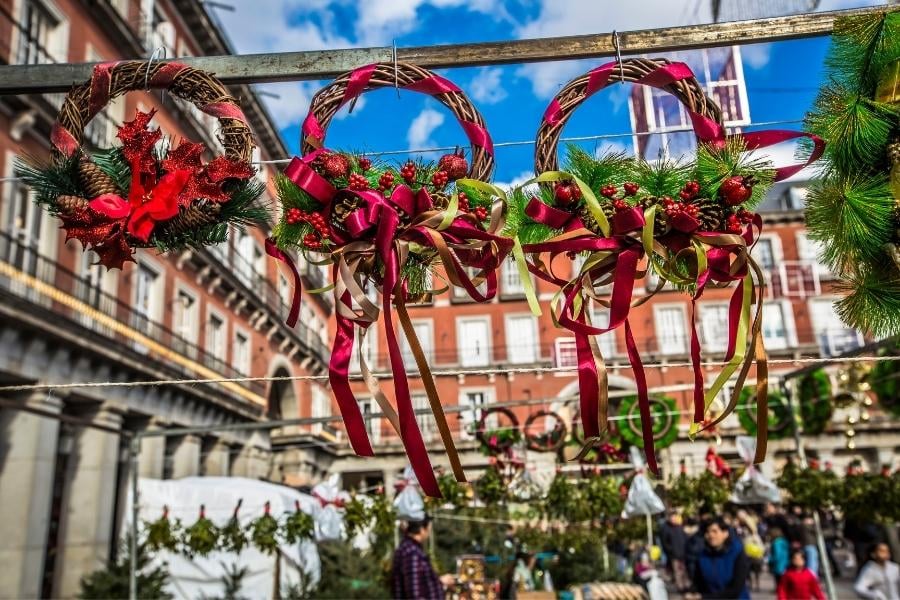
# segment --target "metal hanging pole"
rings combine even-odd
[[[797,454],[802,468],[809,468],[803,440],[803,425],[796,408],[799,404],[799,382],[796,380],[791,383],[790,388],[784,390],[791,418],[794,424],[793,431]],[[819,557],[819,563],[823,571],[828,595],[831,600],[837,600],[837,595],[826,547],[820,517],[817,509],[813,509],[812,514],[815,528]],[[782,386],[787,387],[787,382],[783,382]]]
[[[184,58],[177,60],[190,66],[212,72],[224,83],[233,84],[329,79],[364,64],[390,61],[394,58],[428,68],[451,68],[609,57],[616,55],[611,32],[597,34],[522,40],[398,48],[394,54],[392,46],[370,48]],[[622,54],[644,54],[794,39],[831,34],[836,17],[881,13],[898,9],[890,6],[795,15],[751,20],[632,31],[617,33]],[[21,65],[0,67],[0,95],[10,95],[67,91],[73,83],[84,81],[90,76],[93,63]]]
[[[131,492],[132,503],[131,508],[130,546],[129,575],[129,600],[137,600],[137,577],[138,531],[139,509],[138,498],[139,464],[138,460],[140,449],[141,434],[137,433],[132,438],[129,445],[129,457]]]

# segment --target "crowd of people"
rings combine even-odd
[[[796,507],[786,510],[770,503],[758,512],[742,508],[719,515],[705,514],[686,517],[675,511],[670,512],[660,526],[658,538],[670,585],[687,599],[726,598],[750,599],[752,593],[762,590],[761,579],[765,571],[772,577],[778,600],[824,600],[821,563],[827,560],[834,576],[855,577],[854,591],[859,598],[874,600],[900,600],[900,569],[891,559],[890,548],[884,537],[884,529],[874,524],[846,522],[842,529],[832,514],[821,515],[824,537],[825,556],[820,556],[813,516]],[[855,560],[852,572],[835,558],[835,549],[839,544],[850,546]]]

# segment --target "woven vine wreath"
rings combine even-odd
[[[762,273],[749,254],[761,227],[762,219],[751,211],[772,181],[786,178],[806,165],[796,165],[775,169],[766,161],[748,157],[747,151],[804,136],[796,131],[771,131],[726,137],[720,109],[705,93],[687,65],[662,59],[628,59],[603,65],[568,83],[552,100],[539,126],[535,153],[536,179],[525,184],[540,182],[539,193],[531,196],[524,185],[513,193],[509,207],[532,273],[560,288],[553,302],[555,323],[574,332],[579,362],[580,403],[586,444],[602,443],[607,425],[608,399],[606,367],[594,336],[624,326],[629,359],[635,375],[643,443],[649,469],[658,474],[654,448],[651,404],[640,357],[628,319],[630,309],[647,301],[668,282],[693,294],[691,356],[695,382],[692,432],[696,432],[713,398],[740,366],[738,391],[755,358],[760,386],[760,411],[765,411],[766,357],[761,338],[761,287],[752,280],[762,283]],[[684,107],[691,120],[699,144],[696,158],[690,162],[659,161],[648,162],[618,153],[597,158],[577,148],[570,148],[564,171],[558,168],[557,147],[563,127],[576,109],[594,93],[618,81],[657,87],[673,95]],[[722,287],[738,282],[730,307],[727,364],[705,394],[693,305],[707,286]],[[554,273],[556,257],[573,258],[577,253],[585,257],[581,270],[570,279]],[[633,298],[634,287],[649,271],[658,276],[658,284],[641,298]],[[609,324],[592,325],[589,307],[595,303],[609,308]],[[765,429],[760,427],[758,461],[765,457]],[[612,292],[608,299],[595,290],[612,283]],[[739,400],[736,392],[720,420],[732,410]],[[818,139],[810,162],[822,151]],[[753,300],[757,306],[751,318]]]
[[[250,163],[254,143],[244,114],[223,85],[209,73],[175,62],[151,64],[137,60],[97,64],[89,80],[72,88],[65,98],[51,133],[53,152],[50,163],[22,165],[23,179],[37,191],[36,201],[61,219],[68,239],[76,239],[98,255],[100,263],[109,268],[121,268],[126,261],[133,261],[134,248],[154,247],[161,251],[220,243],[226,239],[229,224],[250,225],[264,222],[267,212],[256,202],[264,187],[253,179],[254,171]],[[153,88],[162,89],[192,103],[204,112],[218,118],[224,155],[204,163],[202,156],[210,150],[200,143],[164,141],[160,130],[148,127],[154,112],[137,112],[133,120],[119,126],[117,136],[122,145],[88,154],[82,144],[85,127],[111,100],[125,93]]]
[[[353,448],[360,456],[373,454],[359,406],[347,380],[356,324],[364,335],[370,324],[383,319],[398,409],[392,407],[360,354],[361,370],[368,387],[402,441],[425,494],[441,496],[415,416],[391,310],[395,308],[415,360],[456,479],[466,480],[426,359],[410,322],[406,303],[445,291],[451,286],[463,288],[475,302],[491,300],[497,292],[497,269],[513,247],[514,241],[500,234],[505,222],[503,194],[487,182],[493,171],[493,146],[482,117],[460,88],[445,78],[411,64],[380,63],[364,66],[340,76],[316,94],[302,126],[302,158],[295,157],[276,182],[284,213],[266,250],[291,268],[294,275],[294,300],[287,322],[292,325],[299,315],[300,279],[289,253],[297,251],[318,264],[332,264],[336,310],[337,331],[329,368],[330,380]],[[436,164],[409,161],[394,167],[364,155],[328,150],[324,146],[327,127],[338,109],[366,91],[394,87],[429,94],[454,114],[472,146],[469,160],[461,150],[441,157]],[[443,278],[447,284],[442,288],[431,283]],[[381,302],[372,300],[373,292],[379,294]]]
[[[481,411],[481,416],[475,425],[475,437],[480,442],[482,451],[486,454],[493,456],[505,453],[522,440],[522,434],[518,418],[512,410],[502,407],[497,407]],[[505,422],[500,422],[497,427],[489,428],[488,424],[489,418],[496,417],[502,417]]]
[[[522,427],[527,449],[538,452],[556,452],[562,448],[566,442],[568,430],[565,422],[560,415],[555,412],[546,410],[539,410],[529,415]],[[550,418],[553,426],[548,429],[538,430],[540,419]]]

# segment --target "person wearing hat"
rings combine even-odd
[[[395,552],[393,557],[391,578],[392,582],[392,597],[396,599],[441,600],[445,598],[444,583],[450,584],[451,576],[438,577],[424,549],[424,544],[431,533],[431,517],[426,514],[421,519],[408,521],[404,537]]]

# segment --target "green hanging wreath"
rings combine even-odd
[[[831,380],[824,369],[817,369],[804,376],[799,383],[800,411],[805,433],[812,435],[819,435],[823,433],[831,419],[833,412]]]
[[[483,410],[475,428],[476,439],[481,443],[481,452],[488,455],[502,454],[521,441],[522,437],[518,418],[510,409],[502,407],[497,407]],[[494,429],[489,429],[487,425],[490,415],[502,415],[507,420],[507,425],[501,425]]]
[[[774,390],[770,390],[768,396],[768,437],[773,440],[784,439],[793,433],[791,411],[783,394]],[[757,422],[755,388],[746,386],[742,391],[737,413],[741,425],[748,435],[753,436],[757,435]]]
[[[653,421],[653,433],[654,443],[657,450],[666,448],[674,443],[678,436],[678,409],[675,399],[667,396],[658,396],[649,398],[651,414]],[[618,428],[622,439],[629,444],[640,448],[644,447],[638,401],[636,394],[623,398],[620,404],[618,414],[620,418]]]
[[[900,418],[900,361],[885,360],[876,362],[867,378],[882,410]],[[879,355],[888,356],[895,355],[900,349],[900,345],[896,345],[891,348],[880,350]]]

